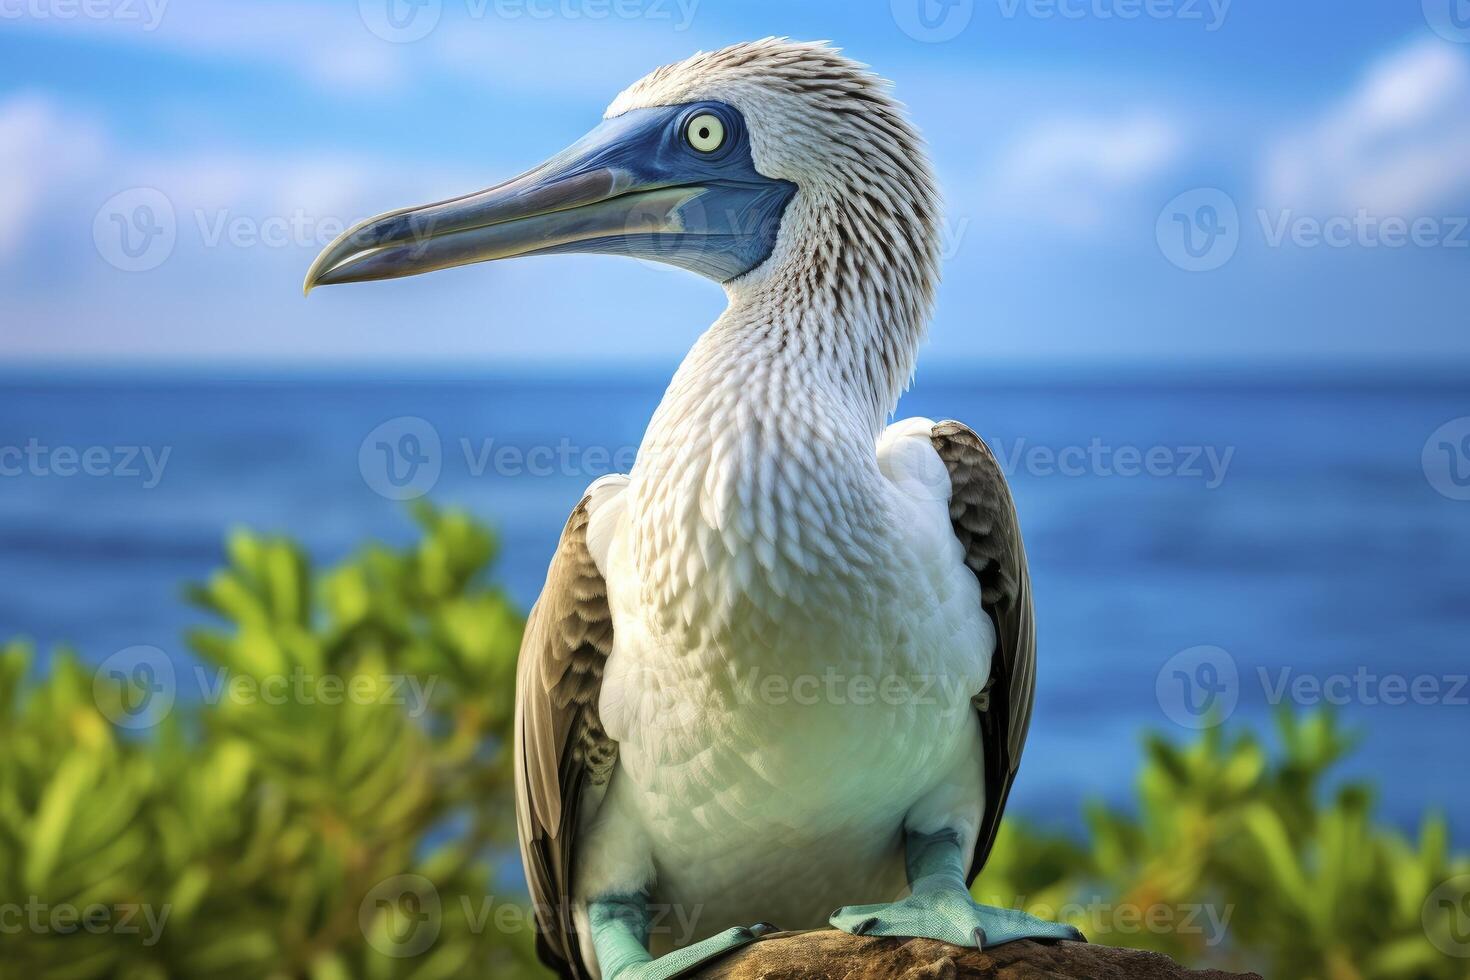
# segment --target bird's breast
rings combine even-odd
[[[709,560],[704,549],[686,585],[699,599],[692,612],[677,593],[663,603],[630,534],[618,537],[610,550],[607,573],[616,636],[601,695],[602,721],[620,748],[620,773],[638,795],[647,831],[671,854],[700,849],[702,836],[715,832],[728,840],[757,833],[768,843],[801,849],[843,824],[842,813],[874,822],[873,833],[896,831],[903,815],[961,753],[974,751],[973,698],[988,676],[993,634],[980,606],[978,586],[955,552],[912,523],[892,522],[890,538],[869,543],[884,559],[856,568],[838,561],[784,569],[779,582],[734,570],[743,560],[737,553]]]

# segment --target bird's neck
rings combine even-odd
[[[820,304],[800,301],[778,288],[733,290],[731,307],[698,340],[678,370],[649,427],[634,470],[629,515],[635,526],[644,583],[655,592],[645,597],[692,627],[733,613],[746,600],[767,607],[781,600],[814,601],[814,592],[871,568],[881,548],[882,490],[874,442],[911,371],[913,349],[889,350],[876,342],[865,323],[843,319],[838,310],[859,308],[823,297]]]
[[[793,263],[777,252],[763,275],[726,286],[731,301],[725,312],[701,335],[681,364],[652,421],[645,447],[651,442],[687,453],[718,449],[719,437],[706,444],[690,437],[692,427],[722,429],[745,442],[749,455],[741,464],[756,466],[767,453],[792,453],[794,441],[809,440],[860,448],[866,459],[911,375],[923,324],[919,317],[888,302],[893,293],[885,282],[870,290],[847,288],[847,283],[813,281],[809,261]]]

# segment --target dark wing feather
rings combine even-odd
[[[517,677],[515,736],[515,772],[518,837],[538,928],[538,951],[544,963],[564,977],[578,980],[589,975],[580,959],[571,911],[572,849],[584,789],[607,783],[616,759],[616,747],[602,729],[598,709],[604,666],[612,647],[613,631],[605,583],[587,546],[590,495],[581,501],[567,522],[540,597],[530,613],[521,648]]]
[[[1034,700],[1036,655],[1035,627],[1029,574],[1017,516],[1004,472],[984,441],[964,424],[946,420],[933,427],[930,440],[947,467],[951,480],[950,514],[955,534],[964,548],[966,563],[981,581],[983,607],[993,621],[997,636],[990,679],[977,704],[981,721],[985,773],[985,811],[969,876],[972,882],[983,867],[991,851],[1024,748]]]

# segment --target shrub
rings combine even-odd
[[[423,538],[411,548],[371,545],[338,566],[316,575],[302,550],[287,540],[237,532],[227,542],[227,565],[188,595],[219,624],[188,636],[198,662],[138,659],[93,670],[63,651],[40,673],[20,642],[0,650],[0,959],[6,977],[147,980],[176,977],[303,978],[307,980],[540,976],[516,866],[508,742],[521,619],[503,593],[485,580],[497,551],[492,535],[464,513],[417,509]],[[1466,977],[1465,962],[1442,951],[1470,952],[1457,903],[1432,901],[1437,885],[1470,873],[1466,859],[1451,855],[1444,821],[1428,818],[1415,843],[1374,824],[1367,786],[1327,787],[1327,774],[1352,745],[1329,715],[1285,716],[1274,753],[1251,734],[1214,728],[1185,746],[1149,735],[1136,806],[1127,811],[1091,806],[1083,839],[1041,832],[1013,813],[975,890],[980,900],[1067,919],[1101,942],[1160,950],[1194,966],[1248,967],[1291,980],[1450,980]]]

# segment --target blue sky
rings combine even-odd
[[[928,137],[946,197],[945,280],[927,354],[932,363],[1018,365],[1214,362],[1288,364],[1470,363],[1465,294],[1470,254],[1470,19],[1462,1],[1218,0],[351,0],[311,3],[198,0],[0,0],[0,357],[7,363],[458,367],[491,368],[551,362],[663,364],[675,360],[724,303],[719,287],[680,272],[609,257],[536,258],[300,295],[300,279],[317,250],[345,223],[386,209],[473,190],[525,169],[586,131],[620,88],[658,65],[703,48],[771,34],[832,40],[891,79]]]

